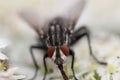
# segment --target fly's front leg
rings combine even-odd
[[[71,67],[74,79],[77,80],[78,80],[75,75],[74,68],[74,57],[75,59],[74,55],[75,55],[73,50],[70,50],[70,54],[72,57],[72,62]]]
[[[33,49],[44,49],[42,50],[47,49],[43,46],[39,46],[41,45],[37,46],[31,46],[30,49],[30,53],[32,57],[32,59],[34,63],[36,69],[34,75],[30,80],[34,80],[36,78],[38,70],[39,70],[39,67],[36,61],[35,57],[33,53]]]
[[[102,62],[97,59],[92,52],[91,43],[90,37],[90,33],[88,29],[86,27],[82,27],[80,28],[74,33],[73,32],[73,36],[72,36],[70,45],[74,45],[78,40],[85,36],[87,37],[89,49],[90,54],[97,62],[98,63],[104,65],[108,64],[106,62]]]
[[[47,71],[46,59],[48,56],[49,55],[45,54],[43,59],[45,71],[43,80],[45,80],[46,79]]]

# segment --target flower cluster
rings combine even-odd
[[[6,48],[8,45],[4,40],[0,40],[0,52],[1,50],[0,55],[0,80],[16,80],[25,78],[25,76],[21,75],[15,75],[15,74],[18,69],[18,67],[10,68],[9,69],[8,61],[8,57],[2,53],[2,49]]]

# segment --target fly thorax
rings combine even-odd
[[[48,40],[51,46],[59,46],[64,44],[65,42],[66,44],[66,32],[67,30],[65,26],[61,20],[55,20],[57,19],[54,20],[51,22],[50,23],[48,26],[49,26],[48,31],[49,40]]]

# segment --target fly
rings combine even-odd
[[[88,41],[88,46],[90,55],[100,64],[106,65],[106,62],[102,62],[100,61],[93,55],[91,47],[91,43],[89,30],[85,26],[81,27],[75,31],[74,29],[80,15],[84,6],[84,1],[86,0],[81,0],[79,4],[78,2],[76,6],[75,4],[72,10],[68,11],[67,15],[64,15],[56,16],[53,18],[48,18],[39,14],[40,16],[38,16],[32,12],[24,12],[20,14],[23,19],[29,23],[32,28],[36,31],[39,37],[39,42],[41,42],[37,45],[32,45],[30,48],[30,52],[36,69],[35,73],[32,79],[30,80],[34,80],[36,78],[39,67],[37,64],[37,63],[33,54],[33,49],[40,49],[45,51],[43,59],[45,71],[44,75],[43,80],[46,80],[47,70],[46,58],[51,58],[58,67],[62,75],[64,80],[69,80],[69,79],[65,72],[64,73],[64,69],[63,65],[67,57],[70,56],[72,57],[71,68],[73,76],[75,80],[78,80],[75,74],[74,70],[74,66],[75,54],[72,48],[70,47],[72,46],[79,41],[82,37],[86,36],[86,37]]]

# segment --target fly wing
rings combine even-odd
[[[68,29],[70,30],[74,29],[75,26],[81,14],[82,13],[86,3],[86,0],[78,0],[72,5],[71,5],[67,11],[63,16],[65,18],[66,18],[68,25]]]
[[[40,34],[40,36],[45,34],[45,30],[44,32],[47,22],[48,24],[48,18],[47,18],[41,14],[36,12],[36,13],[33,11],[21,11],[23,12],[19,13],[20,17],[26,21],[30,26],[31,27],[36,31],[39,36]]]
[[[26,10],[28,11],[22,11],[20,14],[21,17],[27,22],[29,22],[27,23],[31,25],[30,26],[35,30],[37,30],[35,31],[39,34],[37,35],[44,35],[46,32],[46,30],[48,26],[45,25],[49,24],[51,17],[50,16],[48,17],[49,16],[45,17],[47,16],[40,14],[42,13],[35,13],[34,11],[30,11]],[[81,13],[83,12],[83,8],[84,8],[86,1],[84,0],[75,0],[75,3],[74,4],[70,6],[68,10],[66,10],[65,15],[63,12],[61,16],[65,24],[67,24],[69,30],[70,30],[74,29],[74,25],[75,27],[77,20],[78,22],[78,18],[79,18]]]

